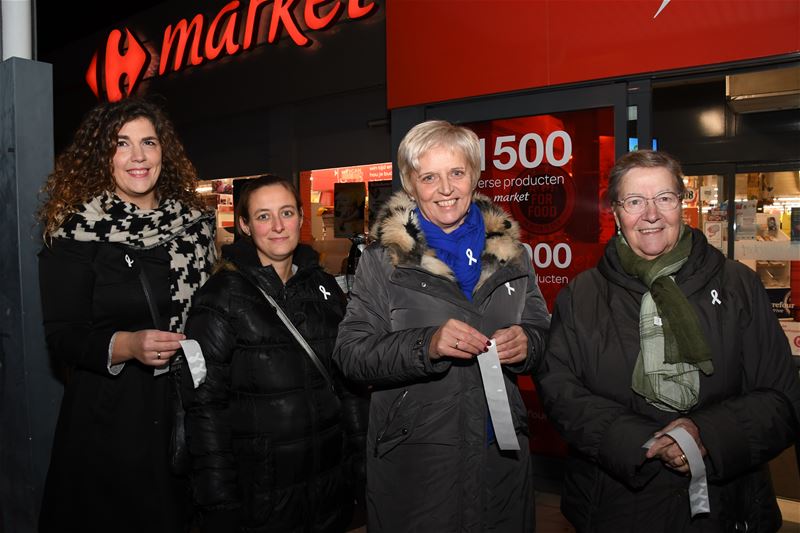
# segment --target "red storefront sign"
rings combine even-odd
[[[200,13],[181,19],[165,28],[160,47],[140,39],[129,28],[115,29],[110,32],[104,45],[92,57],[85,79],[97,98],[104,96],[110,101],[115,101],[131,94],[143,79],[175,72],[189,66],[196,66],[252,49],[259,42],[273,44],[285,33],[296,46],[308,46],[313,43],[307,34],[311,31],[319,31],[331,28],[345,12],[350,20],[364,19],[375,13],[378,6],[371,0],[251,0],[245,3],[234,0],[224,5],[212,18]],[[268,17],[262,25],[262,19],[267,13]],[[259,28],[267,35],[259,35]]]
[[[552,310],[557,293],[579,273],[596,265],[615,229],[614,220],[604,198],[608,182],[608,173],[614,162],[614,108],[608,107],[465,124],[479,135],[483,151],[483,167],[477,191],[487,196],[511,214],[520,226],[522,240],[530,245],[539,284],[548,306]],[[531,449],[538,453],[564,455],[566,445],[547,421],[529,378],[522,378],[519,384],[528,408],[531,431]]]

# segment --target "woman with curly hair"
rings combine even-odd
[[[187,486],[170,472],[168,450],[172,428],[167,373],[184,337],[182,331],[193,293],[207,278],[214,259],[214,215],[205,212],[194,190],[197,176],[168,118],[155,104],[135,98],[97,105],[82,122],[71,145],[59,156],[43,190],[48,194],[39,214],[45,230],[45,245],[39,255],[40,282],[46,338],[51,355],[69,369],[40,514],[39,531],[170,532],[186,530]]]

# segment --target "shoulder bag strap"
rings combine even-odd
[[[146,275],[143,265],[140,260],[138,267],[138,271],[139,278],[151,316],[155,329],[162,329],[161,317],[156,304],[149,281]],[[141,258],[129,248],[126,252],[126,260],[131,266],[133,263],[131,256],[137,261]],[[155,376],[168,372],[173,363],[153,370]]]
[[[296,328],[282,309],[273,298],[260,287],[254,283],[254,285],[275,310],[280,319],[289,330],[298,342],[304,349],[313,363],[325,379],[331,389],[335,391],[331,377],[324,365],[304,338]]]
[[[155,329],[162,329],[161,319],[160,314],[154,300],[149,282],[142,265],[139,265],[139,278],[150,312],[154,325]]]

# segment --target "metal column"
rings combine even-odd
[[[53,165],[52,65],[12,57],[0,64],[0,229],[0,373],[0,505],[0,530],[25,533],[35,531],[43,484],[49,461],[53,432],[63,388],[53,374],[44,341],[38,279],[37,253],[41,246],[41,231],[34,216],[39,204],[38,193]]]

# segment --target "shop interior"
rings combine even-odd
[[[366,241],[366,236],[379,208],[392,192],[392,163],[377,164],[301,171],[299,189],[303,204],[304,221],[301,230],[301,241],[311,245],[320,255],[320,262],[328,273],[341,278],[340,282],[345,290],[349,289],[347,274],[354,274],[357,259]],[[216,246],[219,254],[221,247],[234,241],[234,209],[241,185],[255,175],[202,181],[198,182],[197,190],[204,199],[208,208],[216,211]]]
[[[733,224],[734,244],[734,258],[757,272],[771,300],[772,307],[787,337],[794,356],[800,358],[800,307],[792,302],[800,302],[800,169],[791,171],[735,173],[735,219]],[[723,175],[697,175],[685,177],[687,193],[683,201],[683,216],[686,223],[702,230],[710,243],[727,255],[729,232],[726,181]],[[798,508],[789,506],[790,501],[800,500],[800,486],[797,482],[797,469],[794,449],[788,449],[769,464],[782,512],[794,517]]]

